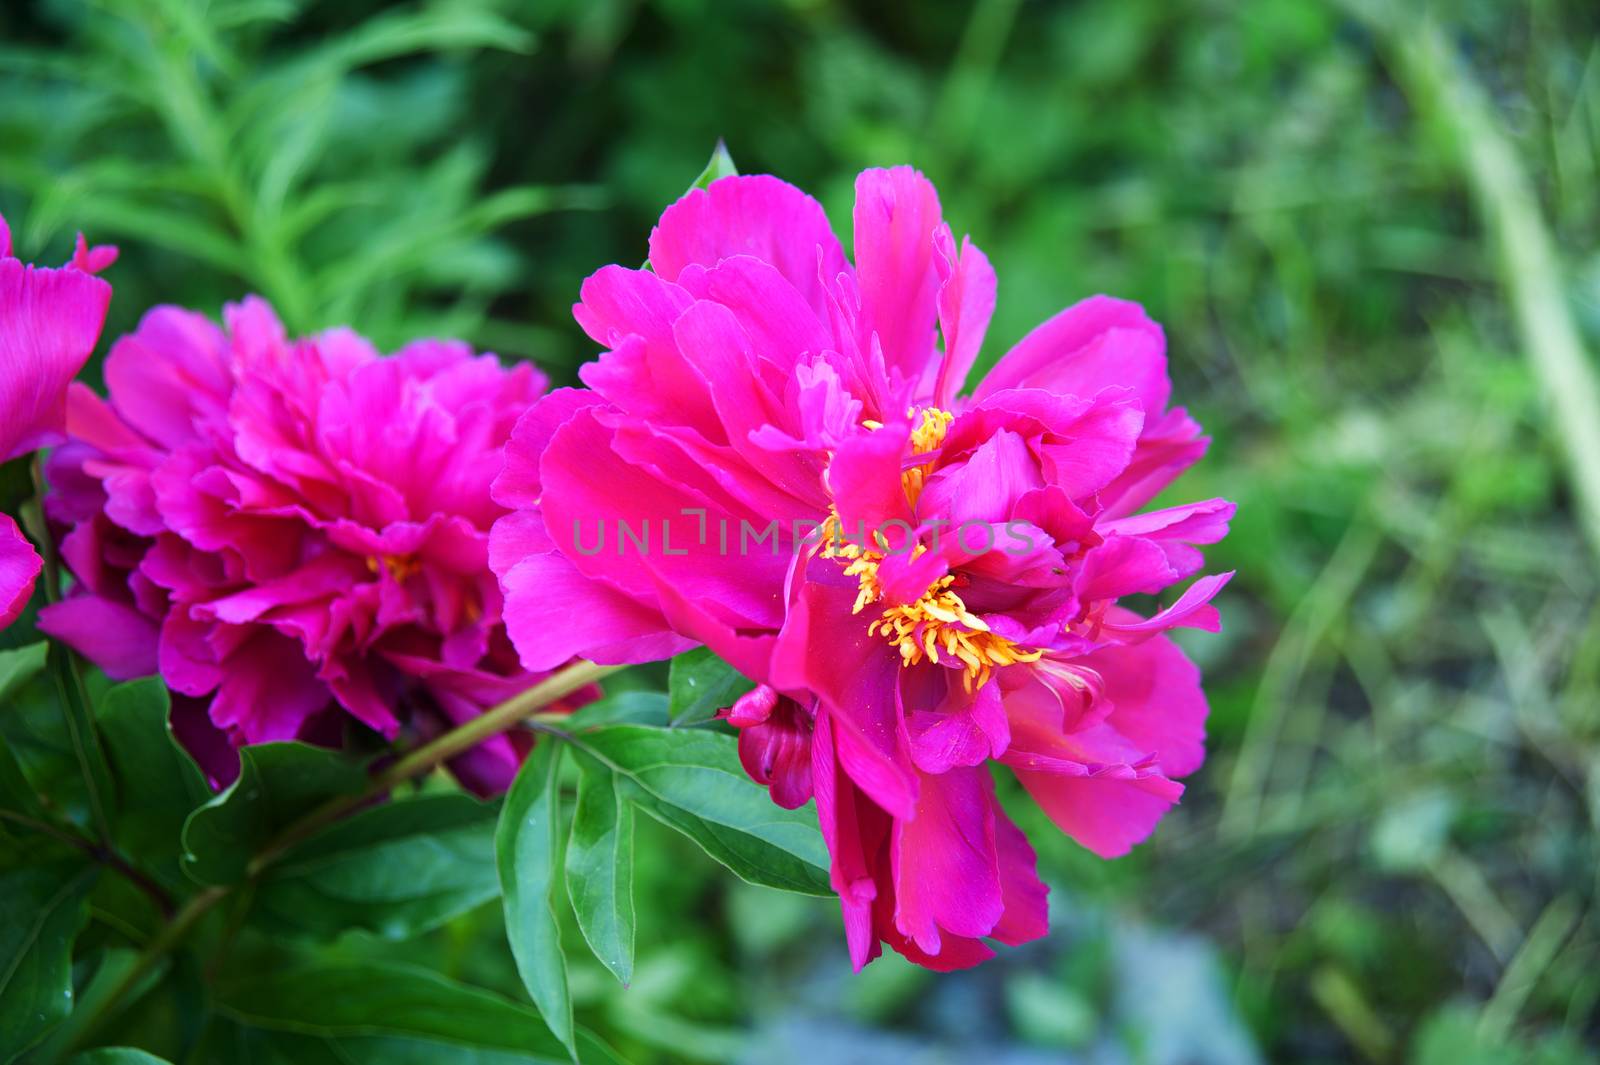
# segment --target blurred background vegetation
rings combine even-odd
[[[65,259],[74,228],[122,245],[112,327],[125,330],[155,301],[205,308],[259,290],[300,330],[347,322],[391,345],[417,333],[453,333],[568,379],[592,351],[568,313],[581,278],[604,263],[642,261],[649,226],[724,137],[742,170],[773,172],[816,192],[846,234],[853,173],[867,165],[915,162],[937,183],[951,222],[987,250],[1001,279],[988,360],[1062,305],[1098,290],[1139,300],[1167,327],[1177,392],[1216,437],[1210,457],[1179,486],[1183,499],[1222,494],[1241,503],[1234,534],[1210,558],[1241,573],[1223,598],[1226,632],[1187,643],[1204,664],[1213,705],[1210,758],[1152,842],[1115,864],[1092,860],[1018,803],[1052,888],[1053,936],[972,973],[938,978],[889,958],[852,977],[833,904],[743,886],[672,833],[639,819],[639,970],[630,990],[573,956],[579,1015],[634,1061],[1179,1062],[1593,1062],[1600,1021],[1597,819],[1600,815],[1600,581],[1582,516],[1600,466],[1575,422],[1600,344],[1600,8],[1575,0],[1462,0],[1423,10],[1296,0],[888,1],[349,2],[278,0],[10,0],[0,8],[0,202],[25,256]],[[492,906],[400,947],[354,935],[303,949],[332,954],[405,953],[474,983],[522,995]]]

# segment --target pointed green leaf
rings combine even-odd
[[[633,850],[633,809],[620,792],[618,779],[604,764],[574,748],[573,755],[581,773],[566,857],[566,885],[581,932],[598,959],[625,985],[631,982],[634,951]]]
[[[182,830],[184,870],[199,883],[216,885],[236,883],[244,878],[252,855],[293,821],[335,797],[357,794],[367,779],[361,767],[344,754],[301,743],[270,743],[241,748],[241,774],[232,786],[189,815]]]
[[[521,979],[548,1025],[564,1045],[575,1054],[573,1015],[556,909],[556,875],[559,859],[561,814],[558,775],[562,746],[547,739],[535,745],[505,798],[495,836],[496,855],[503,898],[507,934]]]
[[[707,165],[691,186],[691,190],[705,188],[715,181],[726,176],[735,176],[739,173],[723,140],[719,139]]]
[[[707,648],[699,647],[672,658],[669,673],[669,712],[672,725],[695,724],[712,718],[719,710],[727,707],[754,687],[751,682]]]
[[[292,849],[270,869],[258,888],[256,902],[262,914],[274,924],[293,931],[330,939],[349,928],[360,928],[394,939],[422,933],[500,894],[493,844],[497,807],[460,793],[439,793],[393,800],[360,812],[328,828]]]
[[[170,698],[166,687],[159,678],[144,678],[115,686],[100,699],[96,717],[104,737],[116,786],[117,805],[115,813],[117,839],[131,852],[144,856],[170,859],[181,851],[181,830],[188,815],[214,796],[201,771],[172,734],[169,720]]]
[[[766,789],[750,780],[739,762],[735,737],[708,729],[665,729],[631,725],[615,725],[584,733],[574,741],[625,779],[625,795],[658,819],[689,836],[710,855],[749,882],[814,895],[830,895],[828,852],[820,834],[813,805],[787,811],[773,803]]]

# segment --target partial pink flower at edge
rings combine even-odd
[[[80,233],[73,262],[59,269],[34,267],[13,257],[10,228],[0,216],[0,464],[59,441],[63,427],[65,394],[69,382],[81,369],[96,345],[111,297],[111,286],[92,274],[112,264],[116,257],[115,247],[90,248]],[[10,624],[21,613],[31,595],[42,561],[12,520],[0,514],[0,629]]]

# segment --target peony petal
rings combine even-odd
[[[857,177],[854,215],[855,253],[866,335],[876,332],[888,367],[911,381],[921,381],[933,357],[937,297],[941,280],[935,261],[935,233],[942,224],[938,197],[931,183],[919,172],[904,166],[886,170],[869,168]]]
[[[42,560],[11,516],[0,514],[0,630],[10,625],[25,609],[34,589],[36,580],[42,568]]]
[[[819,315],[826,314],[826,303],[819,278],[832,278],[851,269],[818,201],[791,185],[768,175],[724,177],[702,190],[692,190],[665,211],[650,236],[650,265],[664,280],[675,281],[690,264],[710,268],[735,255],[751,256],[774,266]]]
[[[127,604],[90,594],[71,596],[40,611],[38,627],[41,631],[67,644],[99,667],[114,680],[120,681],[155,674],[158,670],[158,631],[155,623]]]

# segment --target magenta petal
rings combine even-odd
[[[247,744],[297,739],[311,716],[329,705],[332,695],[324,683],[317,679],[298,642],[265,629],[258,630],[222,664],[221,681],[209,710],[212,722],[233,732]]]
[[[940,280],[934,254],[935,232],[941,224],[940,202],[931,183],[916,170],[904,166],[886,170],[869,168],[857,177],[854,217],[856,265],[866,328],[878,335],[887,365],[914,380],[921,376],[933,353],[936,301]]]
[[[97,342],[111,296],[109,284],[77,269],[40,269],[11,258],[0,258],[0,463],[58,441],[65,424],[65,396],[68,383],[82,367]]]
[[[735,255],[749,255],[773,265],[820,315],[826,306],[819,278],[832,278],[851,269],[818,201],[793,186],[767,175],[724,177],[702,190],[693,190],[667,209],[650,235],[649,265],[664,278],[674,282],[690,264],[710,268]]]
[[[895,926],[925,952],[939,954],[942,932],[973,938],[989,935],[1004,913],[995,840],[995,815],[988,796],[990,781],[987,768],[957,768],[938,775],[920,774],[918,797],[912,818],[896,820],[892,848],[896,901]]]
[[[533,671],[555,668],[576,656],[608,664],[659,660],[688,649],[694,642],[670,632],[662,615],[602,582],[582,575],[563,554],[553,553],[527,556],[501,578],[505,594],[504,620],[524,667]],[[572,603],[582,603],[577,617],[571,617]]]
[[[33,592],[36,580],[42,568],[42,560],[13,519],[7,515],[0,514],[0,630],[10,625],[24,610]]]
[[[986,256],[964,236],[958,258],[949,226],[941,226],[936,233],[936,266],[941,283],[937,298],[938,319],[945,347],[932,395],[935,406],[947,409],[952,405],[978,355],[996,304],[997,277]]]
[[[62,641],[98,666],[115,681],[156,674],[158,634],[156,625],[132,606],[91,594],[71,596],[40,611],[38,627],[41,631]]]
[[[105,362],[107,389],[121,419],[157,444],[172,449],[195,439],[197,422],[220,422],[226,415],[232,379],[227,340],[220,328],[203,315],[171,307],[157,307],[146,314],[135,332],[115,342]]]
[[[1183,785],[1159,775],[1115,774],[1109,773],[1093,776],[1074,776],[1017,769],[1015,774],[1033,798],[1057,826],[1077,842],[1103,858],[1121,857],[1149,836],[1165,813],[1177,802],[1183,791]]]
[[[1200,682],[1200,671],[1177,646],[1166,636],[1156,636],[1138,644],[1106,646],[1081,660],[1083,665],[1095,670],[1104,681],[1104,695],[1112,707],[1104,722],[1124,737],[1133,747],[1153,755],[1164,776],[1183,777],[1200,767],[1204,757],[1205,723],[1209,710]]]
[[[816,716],[812,746],[812,779],[820,827],[831,857],[830,881],[839,898],[853,967],[858,971],[879,953],[878,936],[874,930],[874,903],[880,893],[874,874],[879,852],[890,827],[887,815],[866,800],[840,766],[836,756],[831,718],[826,711]]]
[[[1233,570],[1226,573],[1202,577],[1193,582],[1173,604],[1148,619],[1125,619],[1121,617],[1106,622],[1103,627],[1107,632],[1136,637],[1177,627],[1191,627],[1214,632],[1220,629],[1220,617],[1209,601],[1226,585],[1233,575]]]
[[[1155,542],[1135,537],[1112,535],[1085,555],[1075,583],[1075,591],[1081,602],[1088,603],[1103,600],[1113,600],[1124,595],[1158,593],[1178,579],[1178,573],[1169,566],[1167,553]]]
[[[989,684],[969,694],[958,684],[951,684],[948,695],[941,706],[935,709],[907,709],[912,758],[920,772],[931,774],[944,773],[954,768],[980,765],[990,758],[1003,755],[1010,741],[1009,723],[1002,705],[999,684]]]
[[[882,639],[868,634],[866,621],[850,614],[855,594],[853,586],[829,586],[806,580],[797,574],[798,590],[772,657],[772,685],[780,690],[815,692],[833,715],[836,750],[848,775],[880,806],[896,816],[907,816],[915,798],[916,780],[901,745],[901,728],[898,717],[899,658]],[[819,567],[833,564],[818,560]]]
[[[1040,938],[1048,934],[1048,888],[1037,876],[1035,854],[1023,833],[997,806],[995,816],[996,843],[1004,907],[1004,913],[990,934],[996,940],[1014,946]]]
[[[573,388],[561,388],[544,396],[519,418],[503,451],[504,465],[491,486],[494,502],[508,508],[537,506],[542,487],[539,472],[539,460],[554,433],[579,410],[604,403],[603,398],[590,391]]]
[[[904,423],[892,423],[878,430],[858,433],[841,443],[828,468],[827,478],[838,512],[844,539],[856,544],[872,543],[875,531],[892,536],[895,528],[904,536],[913,526],[913,516],[902,485],[901,470],[909,429]]]
[[[1137,303],[1096,295],[1068,307],[1030,332],[997,363],[975,390],[975,398],[980,400],[1003,390],[1019,388],[1043,388],[1059,394],[1089,397],[1108,387],[1131,387],[1150,419],[1164,412],[1171,388],[1167,376],[1164,334]]]

